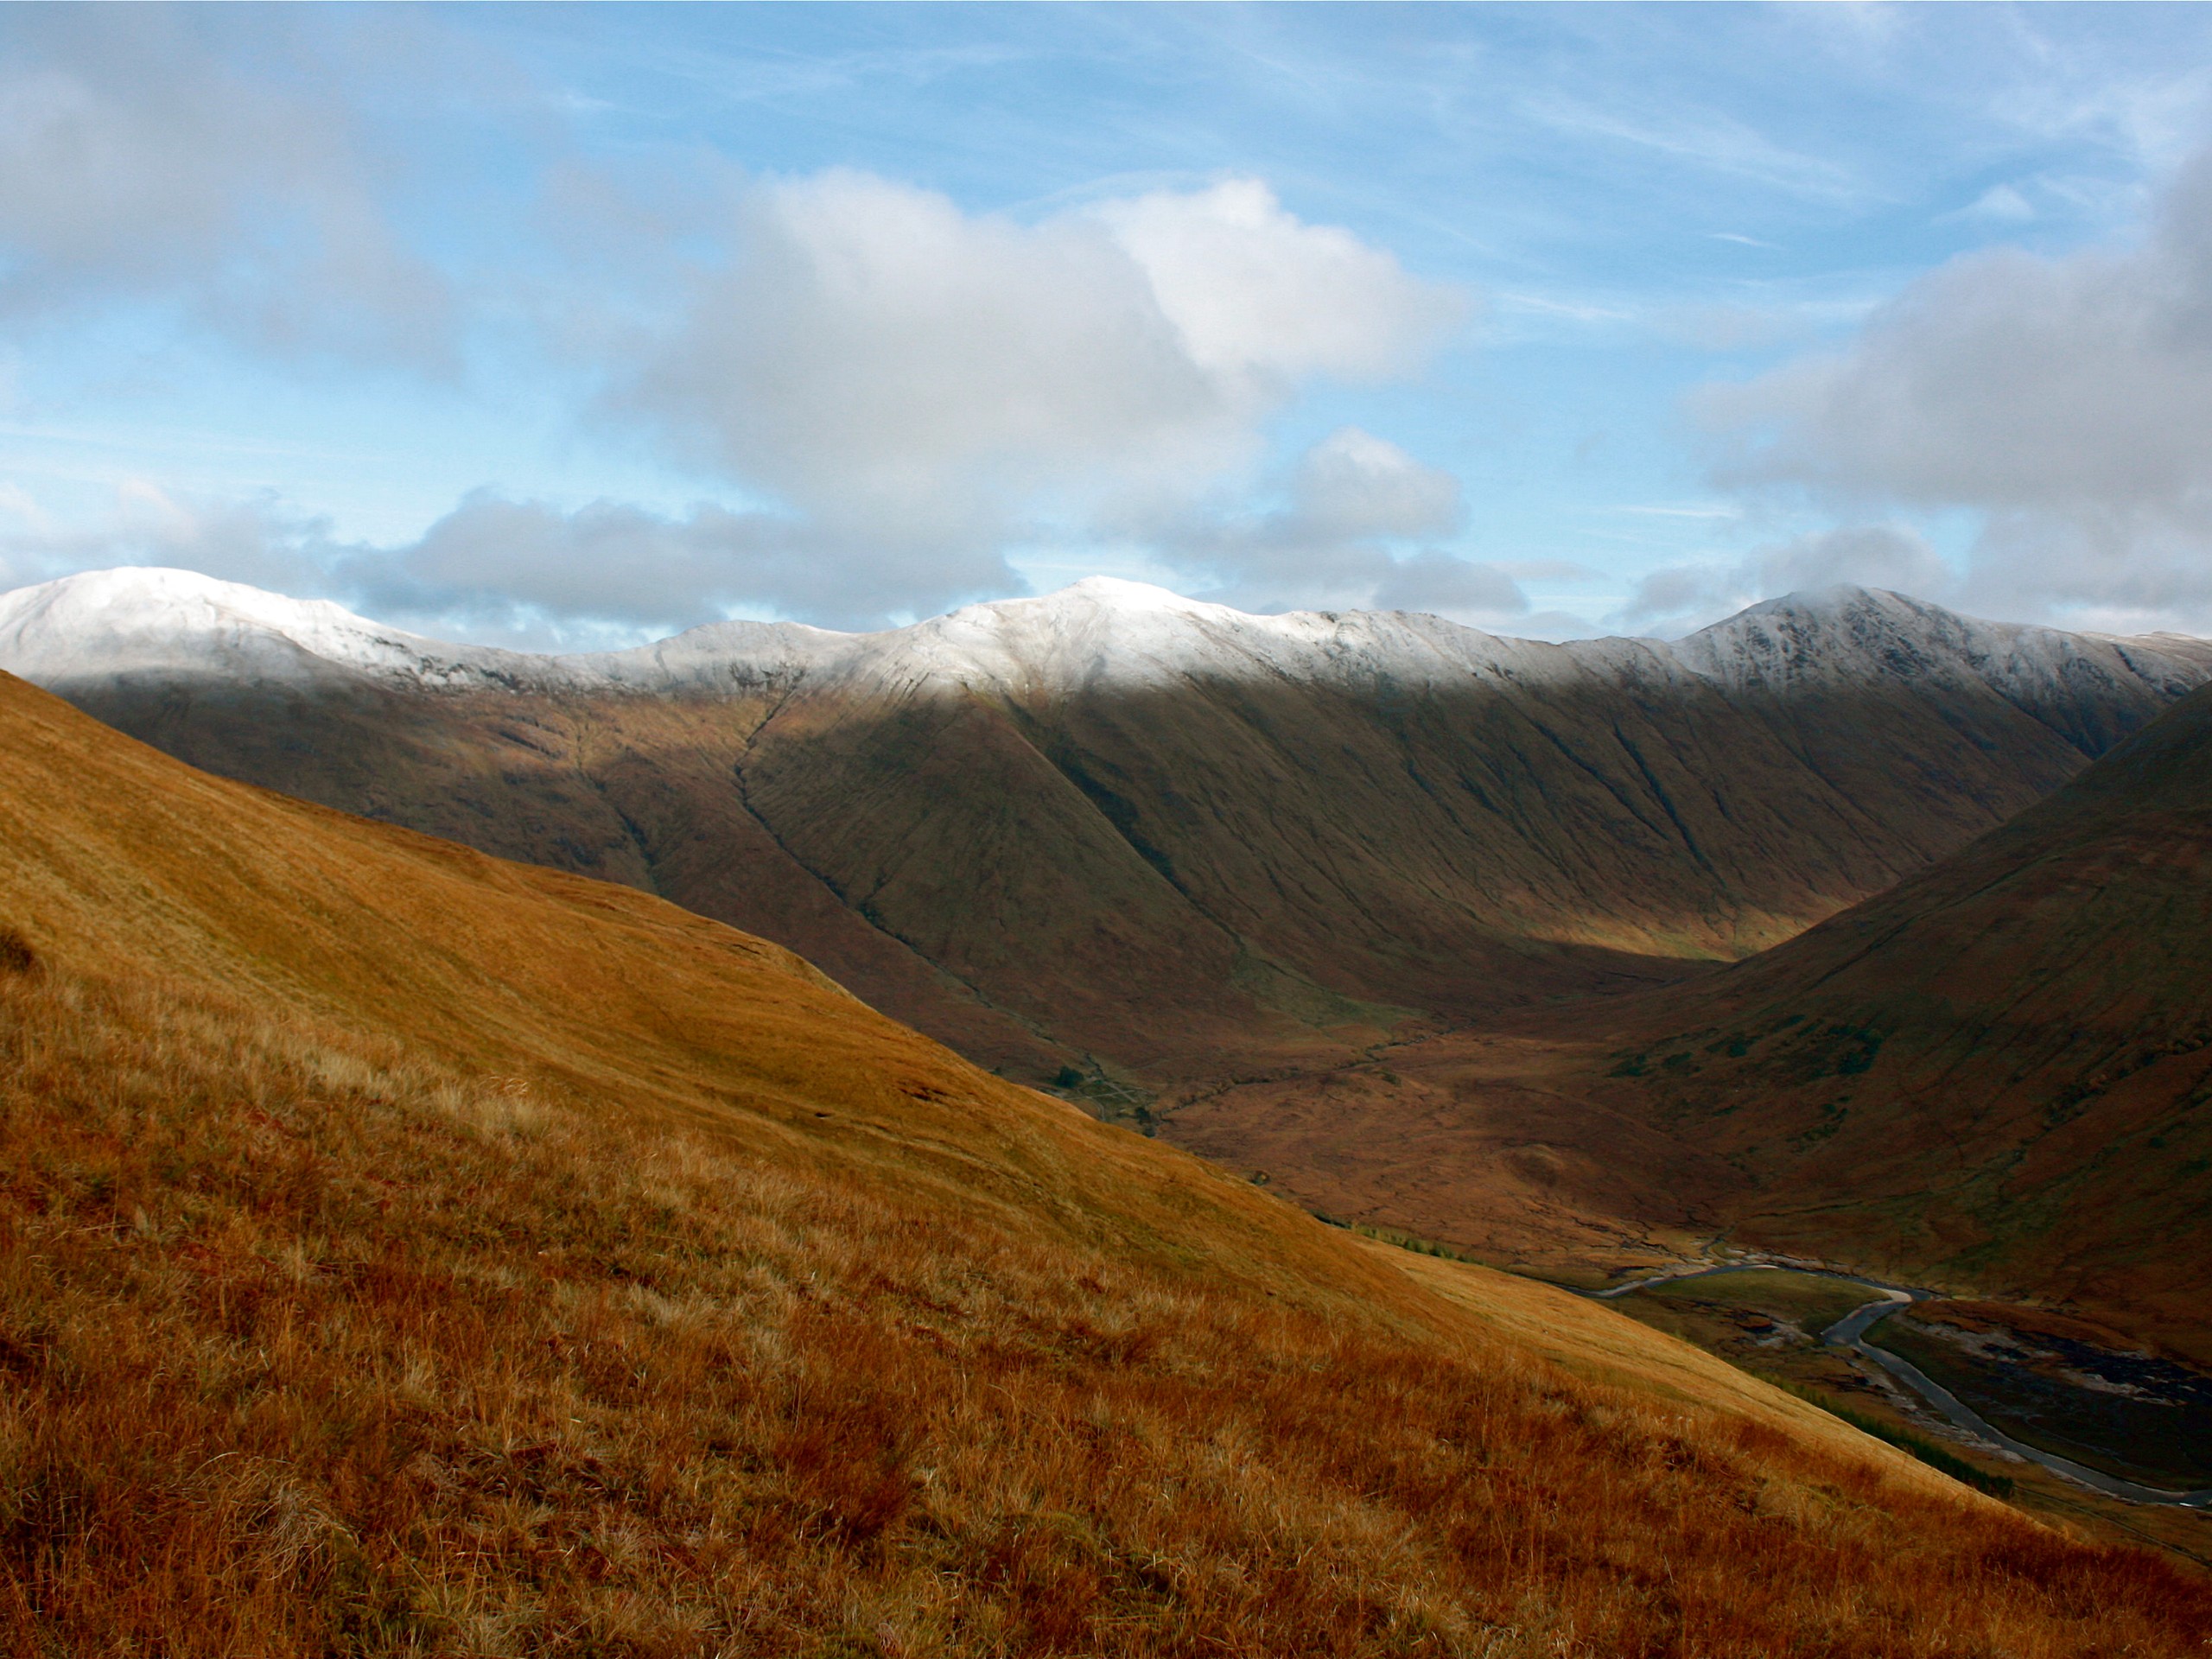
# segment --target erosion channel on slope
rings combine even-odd
[[[1689,1271],[1662,1273],[1589,1294],[1597,1300],[1616,1300],[1659,1286],[1675,1286],[1693,1280],[1750,1272],[1791,1272],[1864,1287],[1880,1294],[1821,1332],[1822,1344],[1856,1354],[1905,1383],[1959,1429],[1988,1445],[2033,1462],[2068,1479],[2128,1502],[2201,1509],[2212,1505],[2212,1488],[2181,1492],[2126,1479],[2037,1447],[2005,1433],[1905,1358],[1867,1340],[1867,1333],[1882,1320],[1916,1303],[1941,1300],[1939,1293],[1834,1271],[1781,1263],[1739,1262]]]

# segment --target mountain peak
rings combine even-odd
[[[42,608],[61,607],[81,610],[100,610],[150,619],[162,614],[212,608],[258,620],[290,619],[304,614],[350,620],[368,630],[379,626],[356,616],[331,601],[298,599],[185,569],[159,566],[124,566],[73,574],[6,597],[35,598]]]
[[[147,565],[84,572],[0,596],[0,661],[23,677],[49,685],[92,675],[111,677],[137,673],[205,674],[296,680],[313,674],[321,662],[359,668],[389,668],[431,651],[458,652],[356,615],[332,601],[293,598],[186,569]]]
[[[1193,598],[1155,584],[1107,575],[1091,575],[1044,594],[982,601],[950,613],[950,617],[1045,615],[1060,617],[1201,615],[1223,620],[1245,617],[1245,613],[1227,606]]]

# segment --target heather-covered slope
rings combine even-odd
[[[636,893],[486,856],[193,772],[0,676],[0,1626],[22,1651],[256,1653],[1681,1655],[2185,1654],[2212,1624],[2212,1593],[2145,1556],[2069,1543],[1683,1346],[1560,1293],[1366,1246],[1193,1160],[996,1079],[849,999],[783,951]]]
[[[1939,1274],[1987,1292],[2072,1300],[2212,1356],[2212,1306],[2204,1270],[2212,1255],[2212,692],[2197,692],[2035,808],[1942,865],[1702,985],[1630,1001],[1609,1017],[1632,1039],[1593,1093],[1732,1163],[1753,1190],[1728,1206],[1743,1236],[1904,1271]]]
[[[114,571],[0,600],[0,659],[195,765],[515,856],[632,883],[794,946],[869,1001],[1012,1075],[1038,1078],[1096,1058],[1162,1083],[1347,1057],[1380,1035],[1598,987],[1637,984],[1770,944],[1960,846],[2031,803],[2205,676],[2201,641],[2115,641],[1972,622],[1897,596],[1847,590],[1761,607],[1678,645],[1627,639],[1537,645],[1406,614],[1249,616],[1123,583],[1089,582],[1049,599],[981,606],[882,636],[729,623],[610,657],[542,658],[434,644],[317,607],[175,573]]]

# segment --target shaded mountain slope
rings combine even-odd
[[[1363,1245],[1187,1158],[998,1080],[854,1001],[785,951],[639,893],[475,853],[194,772],[0,676],[0,1624],[25,1651],[1003,1654],[1706,1655],[2183,1654],[2212,1624],[2212,1592],[2146,1556],[2069,1542],[1684,1346],[1554,1291]]]
[[[551,659],[434,644],[315,607],[174,573],[115,571],[22,591],[0,602],[0,659],[194,765],[518,857],[631,883],[798,948],[869,1001],[1014,1075],[1037,1078],[1095,1058],[1162,1083],[1347,1058],[1380,1037],[1556,995],[1650,982],[1768,945],[1956,848],[2037,799],[2212,671],[2201,641],[2116,641],[1971,622],[1897,596],[1849,590],[1760,607],[1678,645],[1614,639],[1556,646],[1495,639],[1428,617],[1368,614],[1251,617],[1126,583],[1088,582],[1049,599],[980,606],[890,634],[843,637],[785,625],[719,624],[639,652]]]
[[[1730,1161],[1753,1189],[1730,1208],[1743,1236],[1909,1271],[1942,1274],[1993,1292],[2069,1300],[2107,1311],[2212,1357],[2212,1312],[2202,1268],[2212,1256],[2212,693],[2197,692],[2037,807],[1936,868],[1703,984],[1624,1002],[1610,1017],[1634,1041],[1591,1091]]]

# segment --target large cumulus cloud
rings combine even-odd
[[[1340,229],[1304,223],[1252,179],[1109,201],[1030,222],[965,212],[942,194],[848,170],[747,188],[737,200],[728,263],[696,277],[684,306],[639,346],[639,367],[612,387],[607,408],[751,489],[785,515],[753,521],[760,536],[814,550],[817,569],[794,564],[792,579],[817,582],[827,555],[856,594],[878,593],[878,610],[935,604],[1018,587],[1001,550],[1022,539],[1081,539],[1147,525],[1166,550],[1205,537],[1217,492],[1249,481],[1263,452],[1262,425],[1316,378],[1370,383],[1414,369],[1465,314],[1460,293],[1409,276],[1393,257]],[[765,596],[786,605],[803,597],[783,582]],[[1325,445],[1308,466],[1333,464]]]

